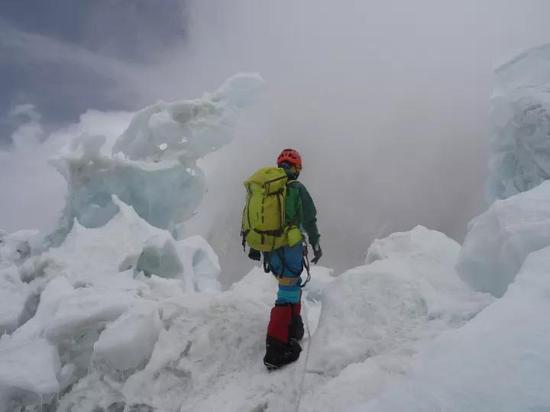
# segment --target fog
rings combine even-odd
[[[256,70],[264,76],[268,85],[261,120],[233,145],[242,145],[241,155],[227,156],[233,160],[232,168],[241,179],[261,164],[273,162],[280,149],[293,146],[303,154],[304,168],[301,179],[310,190],[317,204],[322,247],[325,253],[322,263],[340,270],[363,263],[365,252],[372,239],[421,224],[444,232],[459,241],[463,238],[469,220],[485,208],[484,195],[490,127],[489,102],[493,69],[522,50],[545,42],[550,32],[547,25],[550,5],[544,2],[460,1],[428,1],[410,2],[393,0],[384,2],[351,1],[339,2],[320,1],[238,2],[193,2],[190,14],[190,37],[181,67],[186,67],[196,85],[222,78],[227,71]],[[235,230],[222,241],[217,243],[224,244],[237,234]],[[218,188],[220,199],[228,187]],[[216,194],[209,194],[217,205]]]
[[[442,231],[461,242],[468,221],[484,208],[484,187],[490,128],[489,104],[493,69],[523,50],[544,43],[550,38],[550,3],[544,0],[439,1],[435,0],[344,1],[184,1],[182,22],[185,32],[184,40],[160,49],[156,41],[153,62],[117,64],[117,88],[124,88],[123,71],[127,70],[137,102],[191,98],[215,88],[227,77],[239,71],[258,71],[268,84],[261,103],[246,115],[233,143],[203,161],[209,180],[209,190],[202,209],[188,229],[205,235],[221,255],[226,283],[240,276],[248,264],[240,249],[239,230],[243,191],[241,181],[258,167],[273,163],[280,149],[294,147],[302,153],[304,165],[301,181],[308,187],[317,205],[321,244],[325,253],[321,263],[340,271],[362,263],[369,243],[375,238],[420,224]],[[2,217],[0,227],[7,225]]]

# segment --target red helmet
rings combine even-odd
[[[293,149],[287,148],[282,151],[279,155],[277,159],[277,164],[279,165],[285,162],[290,164],[300,170],[302,169],[302,160],[299,152]]]

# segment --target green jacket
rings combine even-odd
[[[287,184],[287,191],[285,203],[285,225],[296,225],[303,231],[305,231],[312,246],[318,244],[320,237],[317,226],[316,209],[312,198],[304,185],[300,182],[296,180],[290,180]]]

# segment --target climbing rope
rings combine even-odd
[[[307,371],[307,367],[310,350],[311,344],[311,335],[309,325],[307,305],[303,305],[304,310],[304,314],[306,330],[307,331],[308,339],[305,360],[300,383],[298,389],[298,398],[295,411],[299,412],[300,407],[303,394],[303,388],[305,380],[305,376]]]
[[[307,277],[305,281],[299,285],[301,287],[299,288],[304,288],[311,279],[310,264],[308,256],[308,251],[307,246],[305,243],[304,245],[303,261],[302,264],[304,268],[305,268],[307,273]]]

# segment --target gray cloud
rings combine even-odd
[[[51,3],[23,0],[15,2],[1,2],[0,7],[0,85],[2,92],[0,99],[0,145],[6,144],[16,125],[9,122],[6,115],[14,105],[31,102],[37,106],[49,124],[76,120],[80,114],[90,108],[110,110],[117,109],[136,109],[156,98],[157,94],[144,96],[142,84],[144,66],[158,60],[159,54],[183,41],[183,8],[178,0],[155,2],[144,0],[122,0],[115,2],[104,0],[61,0]]]
[[[94,53],[76,45],[49,37],[20,31],[0,20],[0,54],[4,57],[0,66],[1,83],[4,92],[0,102],[0,116],[3,120],[4,127],[0,129],[3,138],[7,139],[17,125],[9,122],[6,115],[14,105],[31,102],[44,114],[46,121],[55,123],[77,119],[80,114],[89,108],[98,107],[108,109],[132,106],[139,96],[137,74],[137,70],[121,61]]]

